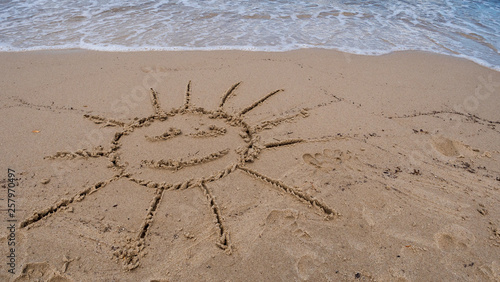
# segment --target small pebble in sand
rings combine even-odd
[[[40,181],[42,185],[43,184],[47,184],[51,181],[49,180],[51,179],[45,178]]]
[[[194,235],[188,232],[185,232],[184,234],[185,238],[189,239],[193,239],[196,237]]]

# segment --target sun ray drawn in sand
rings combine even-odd
[[[110,162],[108,167],[117,173],[109,179],[100,181],[80,191],[68,199],[62,199],[50,207],[35,212],[20,224],[20,228],[29,228],[33,224],[69,207],[72,203],[82,201],[89,195],[104,189],[110,183],[123,178],[148,189],[154,189],[155,193],[135,238],[127,241],[124,246],[115,250],[113,254],[116,259],[123,262],[124,268],[131,270],[139,266],[140,253],[145,248],[149,230],[154,223],[154,218],[163,198],[168,191],[197,188],[205,195],[208,207],[213,215],[217,237],[216,245],[230,255],[232,249],[229,230],[225,223],[215,196],[206,184],[220,179],[238,170],[252,178],[266,183],[292,196],[304,203],[315,208],[328,219],[336,216],[337,212],[320,200],[280,181],[267,176],[263,173],[249,168],[247,164],[256,161],[261,151],[301,143],[327,140],[309,139],[291,139],[265,143],[260,142],[259,132],[274,127],[297,117],[308,117],[307,111],[303,110],[296,114],[262,122],[256,125],[250,125],[245,120],[245,115],[256,108],[275,95],[282,92],[282,89],[273,91],[236,113],[232,114],[227,112],[224,107],[226,102],[231,98],[241,82],[232,85],[223,95],[217,109],[209,110],[193,105],[191,101],[191,80],[187,86],[183,105],[167,112],[161,108],[157,92],[151,88],[151,101],[154,113],[148,117],[137,118],[130,122],[121,121],[99,116],[85,115],[84,117],[97,124],[120,128],[115,134],[107,151],[101,146],[93,150],[84,149],[73,152],[58,152],[46,159],[107,158]],[[125,150],[124,140],[143,129],[155,126],[163,130],[161,134],[154,136],[144,136],[148,144],[160,144],[174,142],[181,137],[194,139],[207,138],[214,140],[229,134],[228,128],[242,145],[232,148],[222,148],[198,157],[174,159],[141,159],[139,164],[133,165],[131,160],[125,161],[122,157]],[[178,181],[172,181],[170,177],[163,178],[171,181],[159,181],[151,179],[140,179],[137,172],[146,169],[155,170],[161,175],[168,172],[174,175],[195,166],[212,167],[211,163],[231,158],[232,153],[232,158],[220,168],[216,168],[208,174],[185,177]],[[171,126],[169,122],[180,117],[184,120],[203,120],[209,122],[216,122],[220,125],[210,125],[207,130],[198,131],[188,134],[184,130]]]

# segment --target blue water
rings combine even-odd
[[[490,68],[500,70],[500,1],[464,1],[454,0],[402,1],[390,0],[384,1],[296,0],[267,0],[263,1],[209,0],[204,1],[184,0],[165,0],[143,1],[136,0],[112,1],[88,0],[78,1],[60,0],[10,1],[0,0],[0,51],[13,51],[78,48],[109,51],[164,50],[209,50],[228,49],[274,51],[282,51],[303,48],[319,48],[334,49],[351,53],[377,55],[399,50],[421,50],[467,58]]]

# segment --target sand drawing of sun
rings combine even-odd
[[[72,203],[84,200],[87,195],[98,192],[108,184],[119,179],[126,179],[148,189],[154,189],[154,196],[135,238],[127,242],[120,248],[114,250],[113,256],[122,263],[126,269],[131,270],[139,266],[141,251],[145,248],[149,230],[154,221],[156,212],[162,201],[162,197],[171,190],[198,188],[206,196],[207,206],[213,214],[217,238],[216,245],[227,253],[231,254],[231,240],[217,201],[207,183],[214,182],[238,170],[257,180],[262,181],[293,196],[308,206],[312,206],[327,218],[335,217],[337,212],[321,201],[298,189],[245,166],[251,162],[257,162],[260,151],[311,141],[307,139],[291,139],[268,143],[261,142],[259,134],[262,130],[269,129],[298,117],[308,117],[307,110],[302,110],[296,114],[265,121],[255,125],[249,125],[245,120],[245,115],[273,96],[284,91],[281,89],[273,91],[236,113],[229,113],[223,108],[242,82],[235,83],[222,95],[218,108],[214,110],[208,110],[194,105],[191,101],[191,80],[187,86],[183,105],[167,112],[161,108],[157,92],[151,88],[151,101],[154,113],[148,117],[136,118],[129,122],[125,122],[96,115],[83,115],[88,119],[99,125],[110,126],[119,128],[111,141],[110,147],[107,151],[101,146],[93,150],[84,149],[73,152],[58,152],[46,159],[106,158],[110,161],[109,168],[117,171],[113,177],[99,182],[77,193],[69,199],[62,199],[55,204],[31,215],[19,225],[24,228],[69,207]],[[186,148],[189,148],[189,155],[185,155]]]

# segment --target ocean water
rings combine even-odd
[[[304,48],[319,48],[334,49],[351,53],[377,55],[399,50],[420,50],[451,55],[468,59],[500,71],[500,0],[404,0],[353,1],[341,0],[198,0],[154,0],[150,1],[130,0],[84,0],[80,1],[58,0],[0,0],[0,51],[13,51],[78,48],[107,51],[170,50],[209,50],[230,49],[264,51],[282,51]]]

